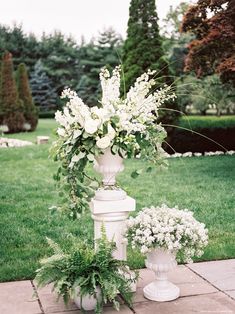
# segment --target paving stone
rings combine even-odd
[[[49,285],[45,287],[37,290],[38,295],[42,305],[45,314],[54,314],[52,313],[59,314],[61,313],[66,314],[68,313],[73,314],[80,314],[81,312],[77,307],[73,301],[69,302],[67,306],[64,304],[63,299],[61,299],[57,300],[57,296],[55,292],[52,292],[52,285]],[[114,313],[112,312],[112,308],[109,304],[104,306],[104,308],[108,308],[111,312],[109,313]],[[124,314],[129,312],[126,312],[125,306],[121,306],[120,308],[122,308],[124,312]],[[120,304],[123,304],[123,300],[119,299]],[[104,312],[106,311],[105,309]]]
[[[184,314],[201,313],[205,313],[222,314],[220,313],[229,314],[235,314],[235,302],[223,293],[221,291],[216,293],[210,294],[197,296],[193,296],[180,298],[174,301],[168,302],[151,302],[151,301],[135,304],[134,309],[137,314],[153,314],[157,313],[166,314]]]
[[[121,306],[120,307],[120,311],[118,312],[112,307],[104,307],[103,312],[103,313],[110,314],[119,314],[117,313],[124,314],[133,314],[133,313],[127,306],[123,305]],[[79,310],[70,310],[72,311],[60,312],[56,312],[56,314],[81,314],[83,313]],[[85,313],[94,314],[94,311],[88,311]]]
[[[213,293],[219,291],[203,279],[199,276],[198,276],[192,271],[183,265],[179,265],[173,271],[169,272],[169,280],[175,284],[180,288],[180,296],[188,296],[204,294]],[[140,272],[140,279],[137,286],[137,291],[134,297],[134,303],[146,301],[143,295],[143,287],[155,279],[155,276],[153,272],[147,269],[141,269]]]
[[[114,308],[110,307],[105,307],[103,311],[103,313],[112,314],[119,314],[117,313],[124,314],[133,314],[133,313],[127,306],[123,305],[121,307],[120,305],[120,310],[118,313]]]
[[[37,298],[33,296],[34,292],[32,285],[30,281],[18,281],[14,282],[8,282],[0,284],[0,314],[38,314],[42,313],[38,302]]]
[[[56,293],[52,292],[52,285],[49,285],[41,289],[38,289],[37,291],[42,307],[45,313],[45,314],[54,313],[67,312],[73,310],[77,310],[77,306],[73,302],[69,302],[67,306],[64,303],[62,298],[61,297],[58,301]]]
[[[214,261],[197,263],[188,265],[188,267],[194,271],[214,285],[214,286],[223,291],[228,290],[235,290],[235,259],[229,259],[231,260]]]
[[[235,290],[230,290],[232,291],[225,291],[225,293],[235,300]]]

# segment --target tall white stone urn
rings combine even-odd
[[[146,298],[151,300],[160,302],[173,300],[179,297],[180,289],[175,285],[169,281],[167,276],[169,271],[174,269],[177,265],[174,254],[166,250],[159,248],[157,248],[148,253],[145,262],[147,268],[155,272],[156,278],[154,281],[144,287],[143,291]]]
[[[116,186],[116,175],[120,172],[124,170],[123,159],[117,154],[112,154],[111,149],[107,148],[100,156],[96,157],[95,162],[94,169],[102,175],[103,179],[102,178],[103,187],[96,192],[95,199],[100,200],[120,200],[125,199],[127,195],[126,192]]]
[[[125,226],[125,222],[130,212],[135,210],[135,200],[127,195],[122,189],[116,186],[116,175],[120,172],[124,170],[123,159],[117,153],[116,155],[112,154],[111,149],[107,148],[100,156],[96,158],[96,162],[93,168],[103,176],[102,181],[103,185],[96,193],[90,204],[92,216],[94,223],[94,234],[96,239],[101,237],[102,224],[105,228],[106,234],[109,240],[115,241],[117,248],[114,254],[115,259],[126,260],[126,245],[123,240],[123,231]]]

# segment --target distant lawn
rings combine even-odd
[[[34,143],[36,143],[37,136],[50,136],[50,142],[56,138],[56,133],[55,133],[57,125],[56,121],[53,119],[39,119],[39,123],[37,127],[36,131],[32,132],[25,132],[14,134],[5,134],[4,137],[15,138],[22,140],[25,140],[30,141]]]
[[[235,127],[235,115],[230,115],[226,116],[226,115],[218,117],[216,116],[200,116],[194,115],[196,116],[182,116],[178,124],[182,127],[197,130],[205,128],[211,129],[220,128],[228,128]]]
[[[33,278],[35,270],[38,266],[38,260],[49,252],[46,244],[45,237],[50,237],[62,244],[66,244],[66,235],[70,232],[78,236],[82,236],[91,240],[93,236],[93,225],[89,213],[84,217],[82,222],[69,220],[57,214],[51,215],[47,207],[59,203],[52,176],[58,166],[48,158],[49,145],[36,146],[21,148],[0,149],[0,266],[0,281],[6,281]],[[150,175],[145,173],[135,180],[129,178],[132,170],[143,166],[143,161],[127,161],[125,171],[119,175],[119,183],[128,193],[137,200],[137,209],[147,206],[166,203],[170,206],[177,205],[182,208],[188,208],[194,210],[196,218],[205,223],[209,229],[210,243],[204,255],[200,260],[209,260],[231,258],[235,258],[235,191],[234,187],[235,169],[235,156],[208,157],[173,159],[169,159],[169,169],[163,172],[155,171]],[[34,141],[37,135],[51,135],[50,130],[56,126],[53,120],[41,120],[37,131],[33,133],[18,134],[10,137],[25,139]],[[139,268],[144,266],[144,259],[136,252],[129,251],[129,265]]]

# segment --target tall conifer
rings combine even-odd
[[[17,69],[17,78],[18,92],[19,98],[23,103],[23,107],[24,115],[26,122],[26,123],[30,125],[30,129],[28,130],[32,131],[36,128],[38,120],[38,116],[37,109],[34,104],[33,100],[29,83],[27,71],[26,67],[24,63],[20,63]]]
[[[158,20],[158,16],[156,10],[155,0],[131,0],[129,12],[129,17],[127,34],[127,38],[124,43],[123,54],[123,64],[125,85],[123,87],[123,91],[128,90],[135,80],[138,77],[149,69],[157,71],[155,79],[158,83],[158,87],[161,87],[164,83],[170,85],[173,81],[169,72],[168,62],[164,55],[164,52],[162,46],[162,40],[159,33]],[[161,120],[166,123],[174,123],[177,114],[173,111],[168,111],[161,109]],[[176,109],[177,105],[173,103],[165,105],[170,109]]]
[[[2,123],[8,127],[10,133],[21,132],[23,128],[25,120],[23,115],[23,111],[22,104],[19,99],[18,96],[16,84],[14,77],[12,56],[11,53],[7,52],[3,55],[2,64],[2,70],[1,81],[0,92],[1,96],[3,119]]]

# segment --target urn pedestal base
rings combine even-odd
[[[90,206],[91,208],[92,217],[94,221],[94,233],[95,239],[101,238],[101,231],[102,225],[104,226],[107,238],[114,241],[116,244],[117,248],[114,254],[114,258],[121,260],[126,260],[126,245],[123,241],[123,231],[125,224],[125,222],[130,212],[135,210],[135,200],[128,196],[122,200],[110,201],[106,200],[104,201],[93,199]]]
[[[168,281],[166,281],[163,283],[159,281],[154,281],[143,288],[144,296],[148,299],[154,301],[162,302],[166,301],[170,301],[178,298],[180,293],[180,289],[175,285],[172,283]]]
[[[174,300],[179,297],[180,293],[180,289],[175,285],[168,280],[168,272],[176,267],[177,263],[175,259],[175,255],[169,251],[159,248],[154,250],[147,254],[147,258],[145,262],[147,268],[155,272],[156,276],[156,280],[144,287],[143,291],[146,298],[153,301],[157,301],[161,302]]]

